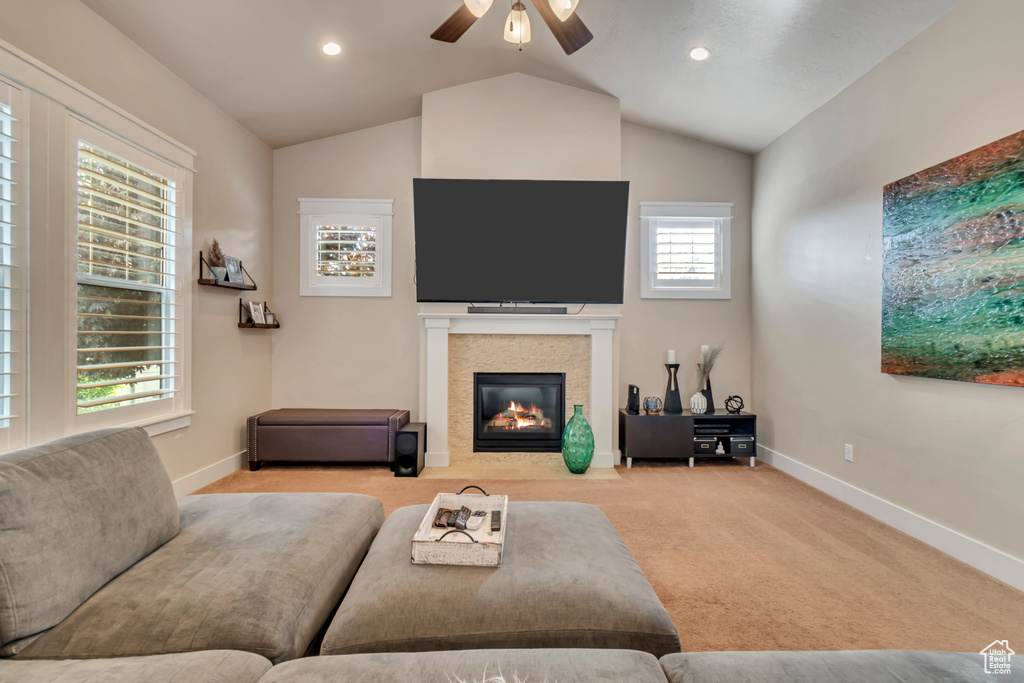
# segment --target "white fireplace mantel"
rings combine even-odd
[[[613,448],[614,395],[613,390],[613,334],[620,314],[564,315],[435,313],[420,312],[426,331],[426,370],[425,415],[427,426],[427,451],[424,462],[427,467],[449,467],[448,424],[448,367],[449,359],[448,338],[449,334],[554,335],[585,335],[591,337],[591,391],[589,420],[595,437],[595,452],[591,467],[610,468],[616,464],[619,455]]]

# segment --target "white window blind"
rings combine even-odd
[[[23,414],[25,399],[22,346],[24,341],[23,296],[20,264],[22,253],[17,246],[23,242],[23,186],[21,180],[25,160],[22,128],[21,91],[0,79],[0,447],[7,449],[23,445]]]
[[[641,252],[641,298],[685,298],[728,299],[730,295],[730,247],[731,203],[694,203],[642,202],[641,207],[641,238],[644,246]]]
[[[656,279],[666,281],[692,280],[715,281],[718,270],[717,262],[717,228],[713,222],[669,219],[660,219],[656,225]]]
[[[325,224],[319,220],[316,229],[317,275],[321,277],[338,278],[373,278],[377,273],[376,248],[379,229],[377,225],[367,224]]]
[[[300,199],[300,296],[315,296],[391,297],[391,233],[393,214],[393,199]]]
[[[174,398],[182,387],[181,282],[178,263],[181,240],[177,218],[175,181],[80,138],[77,150],[78,219],[77,272],[77,413],[81,414]]]

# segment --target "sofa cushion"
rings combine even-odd
[[[249,653],[229,651],[205,651],[201,652],[126,658],[82,660],[40,660],[34,661],[0,660],[0,681],[16,681],[22,683],[256,683],[271,667],[271,663],[263,657]]]
[[[622,650],[566,650],[552,649],[520,650],[498,649],[416,653],[367,654],[308,658],[284,664],[273,669],[260,683],[397,683],[418,682],[493,681],[495,676],[502,675],[506,683],[517,681],[541,683],[545,681],[599,683],[604,682],[665,683],[665,678],[656,658],[648,653]]]
[[[340,493],[248,494],[193,495],[180,500],[181,528],[178,536],[103,588],[60,624],[25,647],[19,658],[67,658],[133,656],[213,649],[233,649],[261,654],[276,663],[302,655],[336,607],[384,518],[381,501],[366,495]]]
[[[661,664],[670,683],[845,683],[851,681],[869,681],[873,683],[917,683],[925,680],[931,683],[983,681],[1024,681],[1024,670],[1019,669],[1010,675],[993,676],[984,672],[983,657],[979,654],[940,652],[885,650],[868,651],[710,652],[671,654],[662,658]]]
[[[107,582],[175,536],[178,531],[178,510],[171,482],[146,432],[139,428],[102,430],[73,436],[0,456],[0,655],[14,654],[23,642],[15,642],[56,625]]]
[[[561,502],[514,502],[509,504],[502,566],[497,568],[411,564],[411,538],[429,506],[419,505],[395,510],[384,524],[323,640],[322,655],[359,653],[501,648],[610,648],[640,650],[659,656],[679,650],[679,638],[673,623],[619,534],[601,511],[592,505]]]

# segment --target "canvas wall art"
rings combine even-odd
[[[882,372],[981,383],[1024,386],[1024,131],[1015,134],[885,186],[883,204],[883,257]]]

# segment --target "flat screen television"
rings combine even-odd
[[[427,179],[414,178],[417,298],[418,302],[523,303],[622,303],[629,186],[628,181],[566,181]]]

